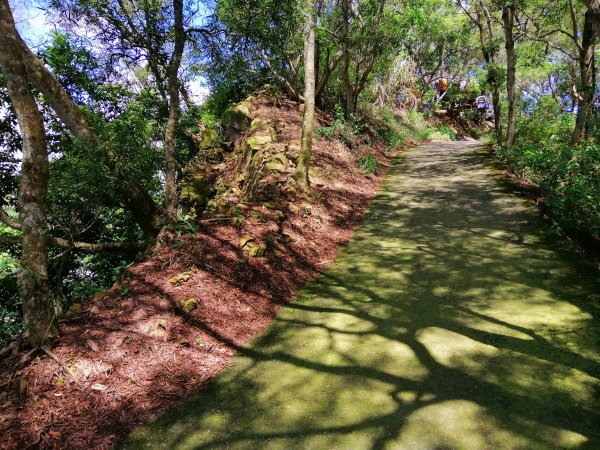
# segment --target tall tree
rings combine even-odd
[[[599,1],[589,2],[587,10],[585,14],[583,30],[581,34],[581,42],[578,46],[579,50],[579,59],[580,73],[579,92],[580,96],[576,121],[576,125],[572,137],[572,143],[576,144],[586,139],[593,108],[593,103],[596,91],[595,45],[599,32],[595,22],[598,18]],[[576,21],[577,20],[573,19],[575,39],[578,35]],[[571,10],[574,11],[573,5],[571,3]]]
[[[479,37],[480,47],[486,64],[487,74],[487,79],[492,91],[492,99],[496,140],[500,146],[503,141],[503,135],[501,117],[500,88],[501,88],[501,73],[498,61],[499,47],[497,41],[493,14],[483,0],[475,1],[470,4],[462,0],[458,0],[458,5],[469,18],[477,28]]]
[[[306,189],[310,186],[309,170],[312,153],[313,134],[314,130],[315,104],[316,81],[315,58],[315,34],[316,18],[315,5],[313,0],[308,0],[306,7],[306,15],[303,32],[304,42],[304,109],[300,152],[294,178]]]
[[[0,0],[0,48],[0,64],[11,101],[17,118],[22,139],[22,174],[19,192],[19,219],[21,232],[22,252],[21,265],[23,269],[19,275],[19,288],[23,306],[24,320],[27,326],[27,342],[34,347],[38,347],[53,340],[58,337],[58,328],[48,282],[45,211],[45,205],[49,173],[49,166],[46,139],[43,120],[28,82],[26,63],[17,41],[14,20],[7,0]]]
[[[508,106],[507,129],[505,144],[509,152],[514,145],[516,128],[516,64],[515,39],[514,31],[515,25],[515,7],[511,2],[502,7],[502,16],[505,39],[505,43],[507,66],[507,86]]]
[[[98,149],[101,156],[100,164],[105,164],[114,175],[114,182],[121,201],[125,209],[129,210],[147,237],[152,238],[158,233],[157,216],[159,211],[152,198],[139,181],[129,173],[126,166],[119,159],[109,147],[98,141],[96,135],[82,110],[76,105],[63,87],[43,63],[31,52],[18,33],[13,23],[6,20],[5,27],[5,32],[2,38],[14,45],[24,61],[28,83],[42,94],[45,100],[70,132],[77,138]]]
[[[176,137],[181,113],[180,98],[181,85],[178,71],[180,67],[186,40],[186,34],[184,29],[183,14],[183,0],[173,0],[173,8],[174,22],[173,26],[174,36],[174,42],[173,51],[166,69],[167,75],[169,115],[165,131],[165,141],[164,141],[166,165],[165,190],[165,212],[166,220],[171,223],[177,221],[177,200],[176,177],[178,165],[176,155]]]
[[[342,43],[343,57],[342,78],[344,94],[344,114],[347,120],[355,113],[359,97],[366,87],[378,59],[384,50],[385,34],[381,27],[384,15],[386,0],[370,0],[362,2],[355,2],[351,0],[341,0],[342,20]]]
[[[165,180],[164,219],[168,222],[176,221],[177,200],[176,177],[178,170],[176,140],[181,112],[181,93],[188,99],[185,87],[181,81],[180,73],[185,47],[190,38],[210,35],[210,31],[205,27],[192,25],[199,20],[199,5],[181,0],[172,0],[168,2],[149,1],[125,3],[117,0],[102,2],[87,0],[52,1],[54,8],[59,11],[64,21],[74,27],[88,26],[105,47],[118,58],[135,67],[146,64],[151,74],[154,87],[165,104],[168,111],[168,116],[165,126],[163,145],[166,163]]]

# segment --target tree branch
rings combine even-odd
[[[22,228],[21,224],[16,221],[12,220],[8,214],[1,208],[0,209],[0,221],[2,222],[9,227],[16,230],[21,230]]]
[[[65,239],[53,237],[48,237],[47,240],[48,245],[58,248],[68,249],[85,253],[101,253],[140,250],[145,250],[149,243],[143,242],[127,242],[105,243],[97,243],[71,242]],[[13,245],[17,245],[21,243],[21,236],[0,235],[0,246]]]

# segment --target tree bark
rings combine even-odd
[[[300,185],[307,189],[310,187],[309,170],[312,153],[313,132],[314,128],[316,79],[315,68],[315,29],[316,21],[315,6],[311,0],[307,0],[307,8],[303,34],[304,36],[304,66],[305,70],[304,89],[304,110],[300,152],[296,170],[294,176]]]
[[[7,0],[0,0],[0,12],[2,12],[0,23],[0,48],[5,52],[11,52],[19,56],[25,66],[27,81],[39,91],[66,127],[76,138],[89,141],[90,145],[98,146],[103,150],[104,160],[99,162],[105,164],[114,175],[116,189],[123,205],[133,216],[147,237],[152,238],[156,236],[159,230],[155,219],[158,214],[158,209],[152,198],[138,180],[129,174],[111,150],[103,146],[98,142],[95,134],[81,110],[77,107],[63,87],[54,76],[30,50],[24,42],[16,30],[13,17],[4,11],[11,12]]]
[[[471,12],[459,2],[461,8],[478,29],[480,45],[483,56],[487,66],[487,80],[490,85],[492,92],[492,100],[494,115],[494,124],[497,144],[502,146],[503,136],[501,119],[500,86],[496,62],[497,51],[494,45],[494,39],[493,18],[489,10],[483,2],[479,0],[475,12]]]
[[[27,81],[27,73],[24,60],[14,45],[6,45],[0,52],[0,62],[11,102],[16,114],[23,142],[22,149],[22,170],[19,197],[19,216],[22,233],[21,239],[22,249],[21,265],[23,269],[18,275],[18,282],[26,329],[26,340],[31,347],[38,347],[56,339],[59,333],[48,283],[46,236],[45,225],[45,204],[49,174],[49,166],[45,131],[42,117]],[[0,33],[14,23],[12,13],[6,1],[1,1],[0,6]],[[2,40],[10,40],[11,36],[5,36]]]
[[[597,35],[594,29],[594,18],[592,10],[588,9],[586,12],[579,58],[580,72],[579,91],[580,99],[578,105],[578,109],[575,129],[571,140],[573,145],[577,144],[583,141],[587,138],[587,131],[592,114],[595,91],[595,42]]]
[[[592,27],[594,32],[597,36],[600,35],[600,0],[579,0],[583,3],[588,7],[588,11],[590,14],[590,18],[592,22]]]
[[[514,7],[509,5],[503,8],[502,15],[505,37],[505,45],[507,61],[507,85],[508,107],[507,130],[505,145],[506,144],[507,152],[511,150],[514,144],[516,128],[516,59],[514,33],[515,12]]]
[[[149,244],[148,242],[123,242],[101,243],[73,242],[66,239],[54,237],[45,237],[46,241],[46,245],[62,249],[75,251],[86,254],[132,251],[141,251],[147,248]],[[0,246],[13,245],[18,245],[21,241],[20,236],[0,235]]]
[[[342,26],[343,32],[343,40],[342,44],[344,65],[342,71],[342,78],[344,89],[344,115],[346,119],[349,119],[354,112],[354,92],[350,75],[351,58],[350,51],[350,0],[344,0],[341,2],[342,12],[342,18],[343,22]]]
[[[174,18],[175,44],[173,53],[167,70],[168,74],[169,115],[165,131],[165,141],[164,145],[165,149],[166,168],[165,185],[165,217],[168,223],[176,222],[177,218],[177,202],[176,179],[177,170],[176,147],[176,136],[179,125],[179,119],[181,114],[180,99],[180,82],[178,73],[186,40],[183,21],[183,0],[173,0],[174,14]]]

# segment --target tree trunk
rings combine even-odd
[[[304,66],[305,70],[304,91],[304,110],[300,153],[298,159],[297,167],[294,175],[299,184],[307,190],[310,185],[309,170],[312,153],[313,130],[314,128],[316,79],[315,70],[315,7],[312,1],[310,0],[306,4],[307,10],[303,33],[304,37]]]
[[[600,0],[579,0],[583,3],[588,7],[588,11],[590,14],[590,18],[592,22],[592,27],[594,32],[598,37],[600,34]]]
[[[45,203],[49,174],[49,165],[43,120],[27,81],[27,71],[22,57],[15,46],[3,46],[0,52],[0,61],[10,99],[16,114],[23,143],[22,148],[22,171],[19,195],[19,216],[22,232],[22,254],[21,265],[23,269],[18,276],[19,288],[26,328],[26,340],[31,347],[38,347],[56,339],[59,334],[52,300],[49,289],[47,267],[48,259],[45,228]],[[7,2],[0,3],[0,33],[14,21]]]
[[[516,59],[514,35],[514,28],[515,14],[513,6],[504,6],[502,14],[505,36],[505,44],[507,60],[507,85],[508,109],[506,147],[509,152],[514,144],[516,128],[516,91],[515,87],[516,83]]]
[[[349,119],[354,112],[353,106],[354,102],[354,92],[350,75],[351,58],[350,51],[350,0],[344,0],[341,2],[342,8],[342,18],[343,22],[342,26],[343,30],[343,57],[344,63],[342,71],[342,78],[344,89],[344,115],[346,119]]]
[[[590,8],[585,15],[585,21],[583,30],[579,61],[580,67],[580,81],[579,94],[581,97],[579,102],[575,129],[572,138],[572,144],[577,144],[583,141],[587,138],[587,129],[592,116],[593,104],[595,93],[595,83],[594,79],[595,67],[595,41],[597,36],[594,30],[593,14]]]
[[[136,221],[147,237],[152,238],[156,236],[159,230],[155,220],[158,213],[158,209],[152,198],[138,180],[129,174],[112,151],[98,143],[95,135],[83,113],[75,104],[56,78],[30,50],[22,40],[15,28],[13,16],[3,13],[10,10],[7,0],[0,0],[0,9],[2,13],[0,23],[0,48],[5,52],[13,52],[19,56],[26,68],[27,81],[39,91],[66,127],[76,138],[89,141],[90,145],[99,146],[103,149],[104,160],[99,162],[104,163],[115,176],[115,186],[124,207],[131,212]]]
[[[168,223],[176,222],[177,218],[177,202],[176,179],[177,170],[176,147],[176,136],[179,125],[179,119],[181,114],[180,99],[180,84],[178,73],[185,44],[185,35],[183,21],[183,4],[182,0],[173,0],[175,23],[175,45],[173,53],[168,69],[169,114],[165,132],[165,140],[164,145],[166,164],[165,189],[165,218]]]

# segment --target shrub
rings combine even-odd
[[[541,188],[543,196],[543,205],[556,230],[569,233],[584,234],[600,237],[600,144],[593,139],[574,148],[569,142],[574,125],[574,115],[564,112],[552,97],[544,97],[534,105],[525,105],[519,118],[517,142],[510,153],[498,146],[494,147],[494,155],[509,165],[520,177],[537,183]]]
[[[377,172],[378,167],[378,163],[374,156],[370,154],[364,156],[358,160],[358,166],[363,169],[366,174],[373,174]]]

